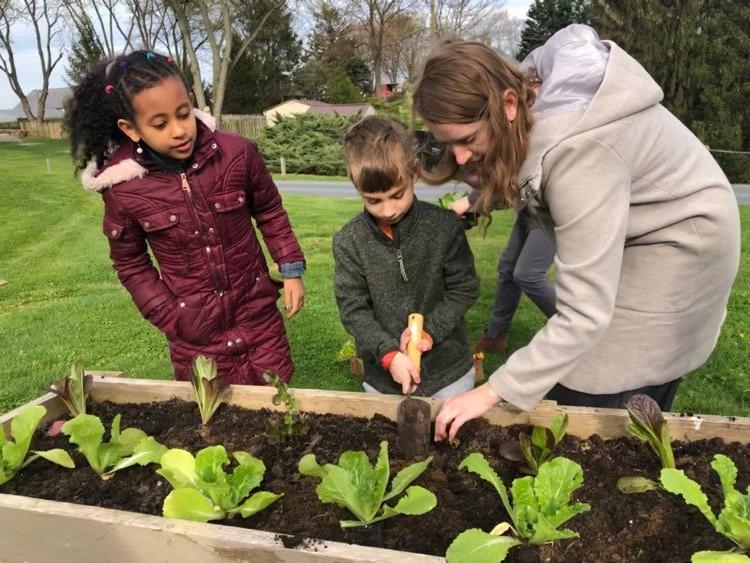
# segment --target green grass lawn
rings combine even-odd
[[[62,142],[30,141],[22,144],[0,143],[0,321],[0,327],[0,413],[43,393],[49,382],[65,374],[74,360],[91,369],[122,370],[135,377],[168,379],[172,376],[164,337],[140,316],[118,281],[109,262],[105,237],[101,233],[102,198],[84,191],[72,174],[72,167]],[[357,201],[286,195],[285,203],[308,260],[306,305],[301,314],[287,324],[296,367],[294,386],[357,391],[359,384],[334,357],[346,336],[339,322],[332,290],[331,235],[361,208]],[[750,244],[747,227],[743,234],[742,264],[719,345],[708,363],[681,386],[675,409],[680,411],[750,416],[750,325]],[[472,337],[477,339],[489,314],[494,289],[496,262],[513,223],[509,213],[497,213],[485,238],[476,228],[469,233],[482,283],[482,296],[467,317]],[[525,344],[544,323],[543,315],[524,297],[514,322],[511,344],[514,349]],[[750,226],[750,207],[741,207],[743,226]],[[500,364],[503,358],[490,356],[486,363],[488,371]]]

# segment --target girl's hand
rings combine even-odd
[[[304,285],[301,278],[286,278],[283,280],[284,290],[284,306],[287,315],[287,319],[290,319],[302,308],[304,300]]]
[[[414,366],[408,356],[402,352],[398,352],[393,358],[389,367],[389,371],[393,380],[401,385],[403,394],[413,392],[421,381],[419,372]]]
[[[454,211],[457,216],[461,217],[472,208],[470,203],[468,195],[459,198],[450,205],[450,209]]]
[[[436,418],[435,427],[435,441],[442,441],[447,437],[452,444],[455,440],[456,434],[462,425],[467,421],[481,416],[497,404],[500,398],[491,388],[487,382],[473,390],[445,399]]]

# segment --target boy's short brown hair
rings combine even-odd
[[[411,140],[404,127],[393,119],[369,115],[351,127],[344,138],[344,156],[349,177],[358,191],[362,193],[383,193],[396,186],[411,185],[418,171],[418,164]]]

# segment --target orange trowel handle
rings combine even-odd
[[[410,339],[407,348],[407,355],[416,369],[419,370],[421,361],[421,353],[418,346],[422,336],[424,319],[423,315],[416,313],[411,313],[408,318],[408,326],[410,333]]]

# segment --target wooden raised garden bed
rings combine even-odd
[[[626,411],[605,409],[562,408],[546,401],[529,414],[507,408],[495,408],[481,421],[471,421],[459,434],[459,446],[432,445],[433,464],[417,482],[438,495],[438,507],[423,516],[403,516],[364,528],[341,530],[337,520],[348,517],[342,508],[320,504],[314,492],[317,480],[296,475],[296,463],[303,453],[315,452],[320,462],[335,462],[342,451],[364,449],[373,461],[381,439],[389,440],[392,474],[409,462],[399,457],[394,420],[400,397],[325,391],[293,389],[301,410],[311,414],[308,435],[292,437],[292,444],[267,444],[261,430],[270,413],[260,409],[281,410],[271,402],[273,388],[234,386],[211,422],[208,436],[199,432],[200,421],[189,383],[96,376],[93,383],[90,410],[108,425],[115,413],[122,413],[122,427],[138,426],[167,446],[192,450],[222,442],[228,451],[245,450],[264,460],[268,469],[262,488],[285,494],[276,504],[246,520],[240,518],[214,525],[162,518],[160,503],[170,489],[150,466],[130,468],[103,482],[77,453],[75,470],[66,470],[38,459],[0,489],[0,561],[57,561],[94,562],[173,561],[177,562],[272,561],[295,562],[333,561],[414,562],[440,561],[451,540],[466,528],[479,527],[488,531],[505,516],[497,495],[487,483],[456,466],[469,452],[481,450],[508,486],[519,474],[495,454],[500,437],[517,434],[523,425],[549,426],[555,415],[564,410],[569,414],[568,433],[560,453],[583,465],[585,481],[575,498],[593,505],[591,511],[566,523],[582,537],[541,546],[523,546],[512,549],[506,561],[686,561],[694,550],[732,548],[732,544],[715,533],[701,515],[664,491],[623,497],[613,485],[619,476],[638,474],[658,479],[659,463],[646,444],[628,436]],[[712,482],[709,463],[714,452],[724,451],[739,467],[738,489],[745,491],[750,473],[750,418],[667,414],[667,419],[675,448],[676,465],[708,488],[712,502],[720,498],[720,487]],[[29,403],[44,405],[48,412],[42,426],[66,414],[63,404],[51,393]],[[67,437],[38,437],[31,448],[66,447]],[[280,519],[292,513],[302,515],[285,529],[278,529]],[[594,499],[604,488],[612,492],[608,505]],[[0,418],[5,426],[24,406]],[[653,530],[653,511],[665,531]],[[351,424],[361,427],[361,436],[356,436]],[[610,528],[596,528],[604,520]],[[595,542],[606,544],[600,549],[592,546]],[[309,535],[316,528],[322,536]]]

